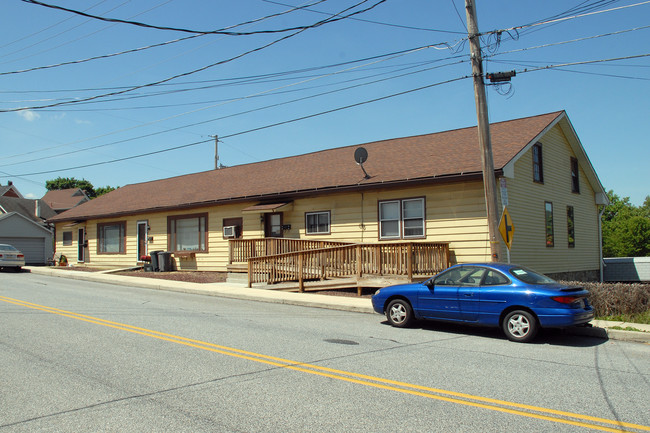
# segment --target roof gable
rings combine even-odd
[[[70,209],[89,200],[88,197],[82,189],[78,188],[70,188],[68,189],[48,191],[42,198],[53,210],[65,210]]]
[[[354,159],[354,152],[360,145],[349,146],[285,158],[225,168],[136,184],[127,185],[54,217],[51,221],[81,220],[91,218],[138,213],[243,200],[260,200],[300,194],[317,193],[355,188],[368,188],[421,181],[432,182],[446,179],[472,176],[480,179],[482,172],[477,127],[471,127],[444,132],[386,140],[363,144],[369,155],[364,167],[370,176],[367,180]],[[494,165],[496,170],[502,169],[551,124],[563,115],[562,111],[542,115],[491,124],[491,130]]]
[[[0,214],[0,227],[6,223],[12,221],[14,225],[11,229],[13,237],[19,233],[15,233],[15,230],[21,231],[24,230],[32,230],[35,228],[46,233],[52,234],[52,231],[24,216],[16,212],[12,212],[5,214]]]
[[[56,214],[42,199],[28,199],[9,197],[0,197],[0,213],[8,213],[15,212],[24,216],[35,222],[41,222],[56,215]],[[36,214],[38,206],[39,215]]]

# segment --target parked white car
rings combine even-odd
[[[25,257],[23,253],[11,245],[7,244],[0,244],[0,268],[7,269],[5,268],[10,268],[16,271],[20,270],[22,266],[25,266]]]

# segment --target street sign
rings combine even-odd
[[[504,207],[501,219],[499,225],[499,231],[509,251],[511,248],[515,228],[506,206]]]

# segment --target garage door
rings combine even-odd
[[[45,249],[45,238],[29,238],[9,237],[7,238],[0,238],[0,243],[5,244],[9,244],[20,250],[25,256],[26,264],[46,264]]]

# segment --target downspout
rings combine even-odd
[[[604,270],[603,251],[603,247],[602,224],[602,217],[606,209],[607,205],[603,205],[599,213],[598,220],[599,247],[599,251],[600,273],[600,282],[603,283],[604,279]]]

